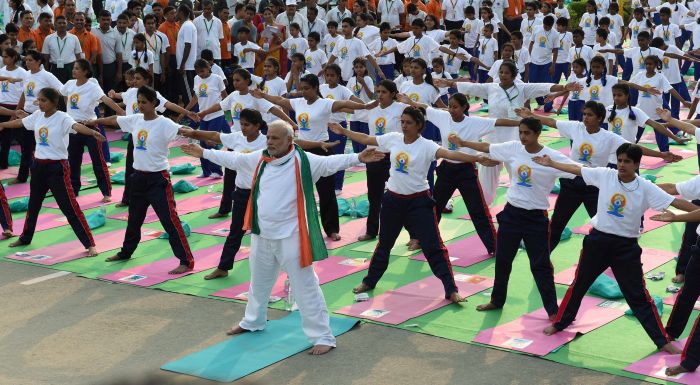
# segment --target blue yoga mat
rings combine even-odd
[[[259,332],[247,333],[234,337],[205,349],[164,365],[160,369],[222,382],[231,382],[312,347],[301,330],[301,320],[298,310],[283,318],[277,320],[269,321],[265,330]],[[359,322],[355,319],[330,317],[330,324],[333,334],[337,336],[347,332]]]

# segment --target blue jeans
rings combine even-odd
[[[200,130],[205,131],[217,132],[221,132],[227,124],[223,115],[216,118],[212,119],[208,121],[202,120],[199,122]],[[206,159],[202,158],[201,160],[202,174],[208,176],[215,173],[222,175],[222,170],[220,166]],[[200,145],[205,149],[210,149],[218,147],[216,146],[210,146],[204,141],[200,141]]]

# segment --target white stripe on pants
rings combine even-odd
[[[330,329],[328,309],[315,272],[312,266],[301,269],[299,259],[299,236],[298,231],[287,238],[277,240],[263,238],[257,235],[251,235],[251,250],[249,260],[251,279],[245,315],[239,326],[245,330],[257,331],[265,328],[267,320],[267,307],[272,288],[278,278],[280,269],[284,270],[289,277],[292,293],[301,314],[303,331],[309,340],[315,345],[336,346],[336,341]]]

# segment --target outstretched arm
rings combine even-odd
[[[653,128],[657,132],[671,139],[672,139],[678,143],[684,143],[690,140],[690,138],[683,138],[679,137],[669,130],[665,125],[655,121],[649,118],[645,123]]]
[[[376,139],[376,137],[357,132],[352,131],[347,129],[336,123],[329,123],[329,129],[338,135],[342,135],[347,137],[353,141],[361,144],[375,146],[379,145]]]
[[[695,135],[697,128],[692,122],[694,120],[688,121],[683,121],[673,118],[670,111],[665,109],[657,108],[656,112],[659,114],[660,118],[666,121],[670,125],[674,127],[678,128],[690,135]],[[650,119],[647,124],[652,120]]]
[[[350,100],[339,100],[333,102],[332,112],[339,112],[345,109],[352,110],[352,111],[366,109],[371,109],[375,104],[374,102],[366,104],[357,102]]]
[[[125,115],[125,111],[113,100],[109,97],[105,95],[100,100],[110,108],[115,111],[117,115],[123,116]]]
[[[23,119],[17,119],[13,120],[0,123],[0,130],[5,129],[12,129],[21,128],[23,127],[22,120]],[[14,110],[13,113],[14,115]]]
[[[547,155],[539,156],[531,158],[534,162],[543,166],[554,168],[558,170],[579,176],[581,176],[581,172],[582,166],[578,164],[574,164],[558,162],[553,160]]]
[[[90,121],[85,122],[85,124],[89,126],[102,125],[110,126],[114,127],[118,127],[117,119],[117,115],[113,115],[113,116],[95,119]]]
[[[328,152],[332,148],[340,143],[340,141],[328,142],[316,141],[312,141],[295,138],[294,143],[304,150],[321,149],[325,152]]]
[[[657,184],[657,186],[667,193],[671,195],[679,195],[679,193],[676,187],[676,184],[672,183],[664,183],[660,184]]]
[[[466,147],[474,150],[479,152],[488,153],[490,149],[490,143],[484,142],[475,142],[465,141],[455,134],[448,136],[448,141],[453,144],[457,145],[459,147]]]
[[[534,114],[531,110],[524,108],[516,108],[515,111],[517,115],[523,118],[534,118],[540,121],[544,125],[555,128],[557,127],[557,122],[555,119],[539,115]]]
[[[183,127],[178,130],[178,134],[185,137],[202,141],[208,141],[216,143],[221,145],[220,133],[215,131],[207,131],[195,130],[188,127]]]
[[[100,132],[87,127],[84,125],[79,123],[75,123],[72,127],[77,133],[95,138],[98,142],[102,142],[106,140],[106,139]]]
[[[285,98],[277,96],[270,95],[265,93],[258,89],[254,89],[250,91],[251,95],[256,98],[262,98],[287,110],[291,110],[293,109],[289,100]]]

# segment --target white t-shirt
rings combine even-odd
[[[700,176],[696,176],[689,180],[682,182],[676,184],[676,189],[681,197],[687,200],[693,200],[700,199]],[[700,227],[696,231],[700,236]]]
[[[405,12],[404,7],[403,1],[399,0],[379,0],[377,7],[377,12],[381,14],[380,22],[388,22],[392,28],[398,27],[400,24],[400,20],[399,15]]]
[[[318,76],[321,71],[323,67],[327,62],[327,57],[324,51],[320,49],[316,49],[314,52],[308,49],[304,53],[306,61],[306,70],[311,73]]]
[[[401,133],[401,126],[400,119],[403,112],[408,105],[398,102],[394,102],[386,108],[381,108],[379,105],[369,111],[368,121],[369,131],[369,135],[376,136],[381,136],[387,133]]]
[[[590,223],[595,230],[628,238],[639,238],[641,218],[646,210],[650,208],[660,211],[667,208],[673,201],[674,197],[666,193],[651,182],[637,175],[635,180],[629,183],[622,183],[619,179],[617,170],[606,168],[582,168],[581,173],[586,184],[599,187],[599,195],[597,209],[597,214],[591,219]]]
[[[584,37],[583,44],[591,46],[595,44],[595,35],[597,27],[595,23],[596,15],[595,13],[584,13],[580,20],[579,26],[584,32]]]
[[[252,42],[248,41],[244,46],[241,42],[235,43],[233,51],[233,55],[239,57],[239,65],[244,68],[254,68],[255,66],[256,52],[249,51],[244,54],[243,51],[245,48],[249,48],[258,50],[261,49],[258,45]]]
[[[60,64],[59,60],[63,62],[64,65],[72,63],[76,60],[76,56],[82,53],[81,46],[79,40],[75,35],[68,33],[62,39],[56,33],[52,33],[45,38],[42,48],[42,54],[48,54],[50,58],[50,62],[54,64]]]
[[[336,87],[332,88],[327,84],[322,84],[319,89],[322,96],[327,99],[332,100],[349,100],[353,93],[346,87],[339,84]],[[339,123],[346,121],[346,112],[337,112],[332,114],[330,118],[330,122]]]
[[[482,137],[494,131],[495,127],[496,119],[492,119],[477,117],[472,117],[464,116],[463,120],[459,122],[454,121],[449,112],[430,107],[426,110],[427,120],[433,123],[440,131],[442,142],[442,146],[449,150],[456,151],[472,155],[476,155],[477,151],[464,147],[458,147],[448,141],[450,135],[455,134],[464,140],[469,141],[476,142],[480,141]],[[445,161],[453,163],[462,163],[446,159]]]
[[[602,50],[607,50],[615,48],[610,44],[606,44],[602,46],[598,43],[596,43],[593,48],[594,57],[595,56],[600,56],[604,58],[606,63],[606,68],[607,68],[610,60],[612,60],[613,64],[616,62],[616,55],[610,52],[604,53],[599,52]]]
[[[661,25],[657,25],[655,29],[652,37],[661,37],[667,45],[675,45],[676,40],[675,39],[681,36],[682,32],[677,24],[671,23],[667,26]]]
[[[144,33],[146,40],[146,46],[149,51],[153,54],[154,61],[153,62],[153,70],[154,74],[162,74],[161,58],[161,54],[166,53],[170,45],[168,37],[160,31],[155,31],[153,35],[150,36],[146,33]]]
[[[303,53],[309,48],[307,39],[301,36],[297,37],[291,37],[291,36],[280,45],[287,50],[288,59],[291,59],[295,53]]]
[[[652,77],[648,78],[645,73],[639,73],[631,77],[630,82],[636,84],[646,87],[653,87],[664,93],[668,92],[673,89],[670,83],[663,74],[657,73]],[[656,95],[646,92],[639,92],[637,107],[644,111],[648,115],[650,119],[656,120],[660,119],[659,115],[656,112],[656,108],[662,106],[662,95]]]
[[[359,29],[356,35],[357,38],[363,41],[367,45],[375,40],[379,38],[380,31],[378,27],[371,25],[367,25]]]
[[[17,105],[21,95],[22,95],[24,82],[28,81],[34,75],[30,75],[26,70],[18,66],[12,71],[7,70],[7,66],[3,66],[0,70],[0,76],[18,79],[26,79],[23,81],[13,83],[7,80],[3,81],[0,81],[0,104]]]
[[[382,65],[395,64],[395,55],[393,54],[384,55],[379,57],[375,57],[378,53],[390,50],[398,45],[397,41],[393,38],[389,38],[385,41],[381,39],[376,39],[369,44],[368,48],[372,55],[374,55],[376,61],[378,65]]]
[[[215,60],[220,60],[221,58],[220,40],[224,39],[223,26],[220,19],[213,15],[211,20],[207,20],[202,14],[194,19],[192,23],[196,29],[198,51],[197,51],[197,57],[201,56],[201,51],[205,49],[211,50]],[[178,35],[178,43],[179,41],[179,33]]]
[[[235,132],[228,134],[220,134],[220,140],[225,147],[239,153],[249,153],[266,148],[266,136],[260,133],[257,138],[251,142],[240,132]],[[246,168],[242,168],[237,171],[235,182],[236,187],[244,189],[251,189],[252,185],[253,174]]]
[[[412,81],[410,82],[404,82],[399,88],[399,92],[408,96],[412,100],[418,103],[422,103],[430,105],[434,104],[440,96],[439,90],[433,86],[423,81],[421,84],[416,84]]]
[[[125,113],[127,116],[139,113],[137,97],[138,92],[138,88],[131,87],[126,91],[121,93],[122,100],[125,106]],[[161,113],[166,112],[165,104],[169,101],[163,97],[158,91],[156,91],[159,102],[158,106],[156,108],[156,112]]]
[[[523,43],[529,45],[529,42],[534,31],[537,27],[542,25],[542,19],[537,17],[534,18],[534,20],[530,20],[525,14],[520,26],[520,31],[523,36]]]
[[[97,118],[95,109],[105,95],[98,82],[93,78],[80,86],[77,86],[77,80],[73,79],[68,81],[60,90],[60,94],[67,97],[66,110],[69,115],[77,121],[85,121]]]
[[[636,136],[638,132],[638,128],[644,128],[649,118],[647,114],[638,108],[629,106],[623,109],[617,109],[612,122],[609,121],[613,107],[609,106],[607,109],[605,121],[608,125],[608,130],[613,133],[619,135],[627,141],[632,143],[636,143]],[[617,159],[616,154],[612,154],[609,160],[610,163],[616,163]],[[634,120],[630,119],[630,110],[632,110],[635,118]]]
[[[484,64],[488,66],[492,66],[494,62],[494,53],[498,53],[498,43],[496,39],[492,37],[490,38],[481,37],[479,40],[479,58]]]
[[[465,0],[448,0],[442,2],[442,8],[445,20],[452,21],[460,21],[465,18],[464,9],[468,6],[468,2]]]
[[[571,48],[573,44],[573,36],[571,32],[567,32],[563,34],[559,33],[559,49],[557,59],[557,63],[569,63],[572,61],[570,56]]]
[[[150,65],[153,65],[155,68],[155,64],[153,53],[148,49],[142,52],[138,52],[133,49],[129,55],[128,62],[133,68],[139,67],[148,70]]]
[[[478,41],[478,38],[481,34],[484,26],[482,20],[476,18],[472,19],[465,18],[463,25],[464,33],[464,42],[466,48],[471,48],[475,47]]]
[[[662,60],[662,73],[668,80],[671,84],[675,84],[680,83],[683,81],[680,70],[679,64],[679,60],[665,56],[659,58]],[[666,50],[666,52],[683,56],[684,52],[682,51],[673,44],[669,44]]]
[[[618,83],[618,78],[611,75],[606,75],[606,84],[602,85],[602,79],[596,79],[591,76],[591,81],[589,86],[586,86],[586,82],[583,83],[585,87],[582,91],[583,99],[587,101],[595,101],[601,103],[605,106],[609,105],[613,103],[612,92],[612,86]]]
[[[572,62],[577,59],[581,58],[585,61],[587,70],[590,70],[590,66],[591,60],[594,55],[592,48],[586,45],[581,46],[583,47],[578,48],[574,46],[570,47],[569,56]]]
[[[354,76],[347,82],[347,88],[351,91],[353,95],[361,99],[365,103],[369,103],[372,99],[368,96],[367,91],[357,80],[356,76]],[[367,117],[368,115],[367,110],[358,110],[352,114],[350,120],[355,121],[367,123]],[[374,83],[371,77],[366,75],[364,77],[364,81],[369,91],[374,92]]]
[[[297,98],[295,99],[290,99],[290,103],[296,114],[296,119],[299,130],[298,138],[306,140],[324,142],[329,140],[328,129],[328,124],[332,111],[334,101],[329,99],[319,98],[311,105],[303,98]]]
[[[399,43],[397,47],[399,53],[406,55],[406,56],[414,59],[421,58],[427,62],[429,67],[431,66],[431,61],[433,52],[439,49],[440,45],[433,39],[425,34],[424,34],[419,38],[412,36],[404,41]]]
[[[514,61],[516,62],[517,68],[519,73],[524,73],[527,66],[530,62],[529,50],[522,46],[519,50],[515,50],[514,55]]]
[[[555,161],[565,163],[573,163],[567,157],[557,151],[545,146],[537,153],[532,154],[527,152],[519,140],[490,145],[489,155],[492,159],[504,162],[511,176],[510,186],[506,195],[508,203],[518,208],[530,210],[546,210],[550,207],[547,197],[557,178],[574,178],[573,174],[566,173],[552,168],[539,165],[532,160],[533,157],[547,155]]]
[[[337,64],[340,66],[343,80],[348,81],[353,73],[353,61],[358,57],[365,57],[370,55],[369,49],[367,47],[360,39],[354,38],[347,39],[342,38],[337,41],[334,51],[331,56],[335,56]]]
[[[553,9],[554,15],[557,20],[562,17],[566,18],[570,20],[570,14],[566,6],[562,8],[557,7]]]
[[[441,54],[443,58],[445,65],[444,69],[446,73],[451,74],[458,74],[462,64],[463,60],[455,55],[451,55],[443,52]],[[442,46],[451,50],[456,53],[465,55],[469,61],[472,57],[465,49],[461,47],[453,48],[448,44]]]
[[[53,74],[40,68],[38,72],[33,74],[28,71],[26,71],[22,89],[25,99],[24,110],[29,113],[33,113],[40,108],[33,104],[39,92],[44,88],[48,87],[56,89],[61,89],[63,85]]]
[[[694,46],[699,46],[700,44],[700,24],[699,24],[695,21],[692,22],[684,25],[686,31],[688,31],[692,32],[692,42]]]
[[[601,129],[596,133],[592,134],[588,133],[585,126],[582,122],[570,121],[557,121],[557,128],[563,137],[571,139],[571,151],[569,157],[572,160],[587,167],[605,167],[609,162],[610,157],[615,155],[617,148],[628,141],[613,132]]]
[[[637,21],[636,19],[632,18],[628,26],[630,30],[632,35],[630,41],[630,48],[634,48],[639,47],[637,39],[639,33],[645,31],[650,33],[654,32],[647,26],[646,19],[644,19],[641,21]]]
[[[334,37],[329,34],[325,36],[324,36],[322,40],[322,45],[326,52],[327,56],[330,56],[333,52],[334,49],[337,44],[343,37],[339,35],[337,35]]]
[[[651,55],[657,56],[662,59],[664,52],[658,49],[659,48],[650,47],[645,51],[641,51],[639,46],[635,48],[629,48],[624,50],[624,54],[625,58],[629,58],[632,60],[633,68],[633,75],[641,72],[645,72],[645,58]]]
[[[495,61],[488,72],[488,76],[492,78],[494,82],[499,82],[499,74],[500,68],[504,60],[500,59],[496,61]],[[519,72],[516,76],[516,81],[522,81],[522,79],[520,75],[520,73]]]
[[[553,57],[553,49],[559,49],[559,33],[552,28],[548,31],[544,30],[544,27],[539,26],[533,31],[532,38],[532,48],[530,54],[532,63],[538,65],[551,64]]]
[[[436,153],[440,147],[438,144],[421,136],[411,144],[404,143],[404,134],[394,132],[375,137],[378,143],[378,151],[389,153],[389,158],[391,163],[390,174],[387,184],[387,189],[397,194],[408,195],[418,193],[429,189],[427,178],[427,174],[431,164],[436,158]]]
[[[496,19],[501,20],[503,19],[503,13],[506,8],[509,8],[509,2],[506,0],[493,0],[492,10],[494,14],[494,18],[498,18]]]
[[[198,102],[199,110],[203,111],[216,104],[221,102],[221,94],[226,88],[222,78],[218,75],[210,74],[210,76],[204,79],[197,75],[194,79],[194,89]],[[205,122],[224,115],[222,110],[209,114],[204,117]]]
[[[34,131],[34,135],[36,143],[35,158],[46,160],[64,160],[68,158],[68,154],[69,134],[77,132],[72,128],[76,123],[74,119],[64,112],[58,111],[46,119],[44,112],[37,110],[30,115],[22,119],[22,124],[27,130]]]
[[[241,132],[240,121],[240,112],[245,108],[257,110],[262,113],[269,113],[269,110],[273,107],[273,104],[264,99],[259,99],[254,97],[249,93],[241,96],[240,91],[235,91],[229,95],[219,103],[223,111],[230,110],[233,124],[231,128],[232,132]]]
[[[193,23],[188,20],[183,23],[180,28],[177,36],[176,45],[176,65],[179,69],[183,59],[185,46],[186,42],[191,44],[190,52],[184,67],[185,70],[194,70],[194,63],[201,52],[198,48],[198,42],[197,29]]]
[[[146,172],[158,172],[168,170],[169,168],[168,158],[169,150],[168,144],[176,139],[180,126],[171,120],[165,117],[159,116],[152,120],[145,121],[142,113],[133,115],[117,117],[117,123],[123,132],[131,133],[134,146],[134,169]]]
[[[586,88],[585,84],[586,82],[586,77],[579,78],[572,72],[568,79],[567,78],[567,83],[575,83],[573,82],[580,84],[582,88],[582,91],[573,91],[569,92],[569,101],[578,101],[582,100],[582,93]]]

